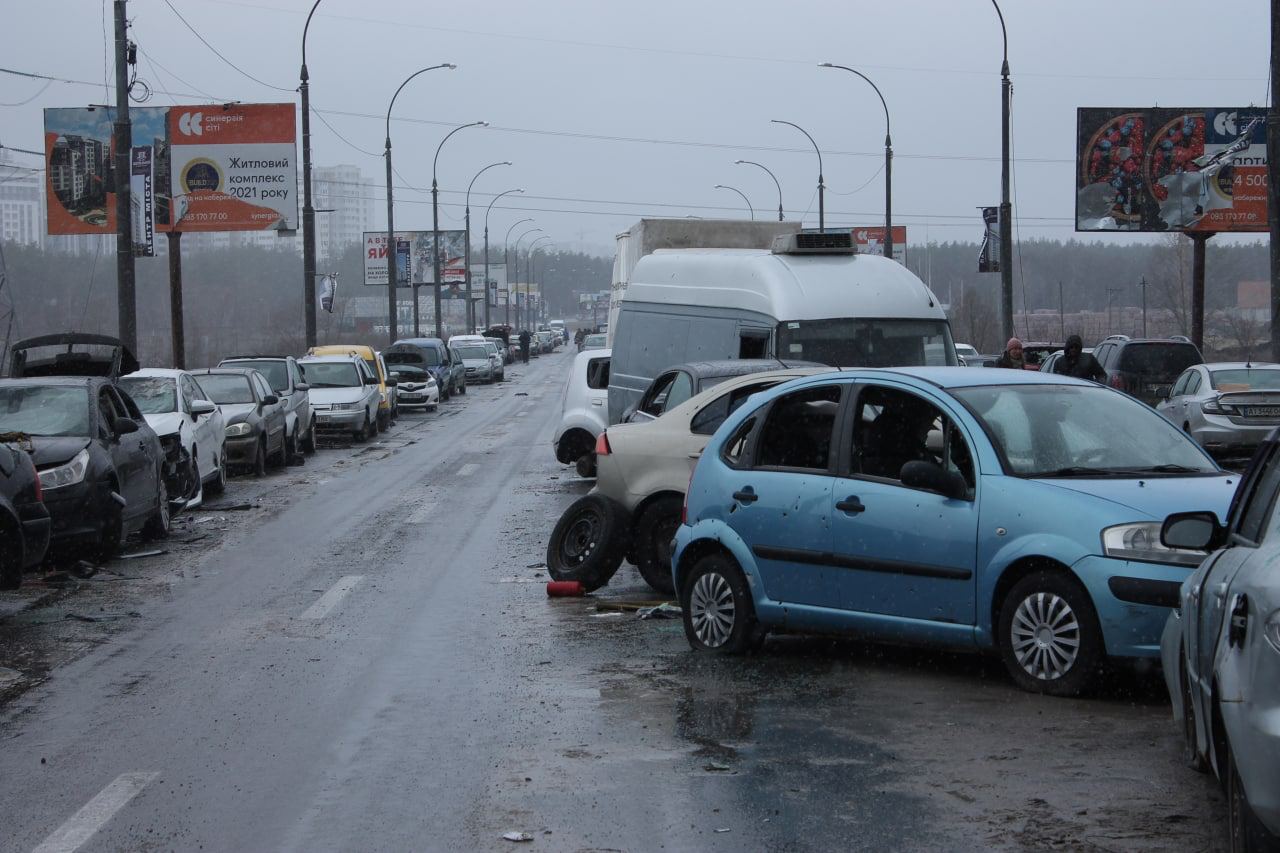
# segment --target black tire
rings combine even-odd
[[[683,506],[682,496],[668,495],[655,500],[642,511],[636,521],[633,533],[635,563],[643,579],[656,591],[667,594],[675,592],[671,569],[671,541],[680,523]]]
[[[682,619],[687,640],[694,650],[733,655],[742,654],[752,647],[763,634],[759,629],[750,592],[740,568],[730,559],[721,554],[710,554],[700,559],[686,577],[680,596]]]
[[[290,441],[288,435],[282,435],[279,449],[271,461],[272,467],[282,468],[287,467],[290,454],[289,447]]]
[[[467,389],[465,381],[459,386],[458,394],[464,395],[467,393]]]
[[[313,420],[307,433],[302,440],[302,449],[305,454],[313,454],[317,451],[316,438],[316,430],[314,420]]]
[[[207,493],[214,495],[220,495],[225,491],[227,480],[227,460],[225,448],[221,452],[216,477],[207,484],[205,488]]]
[[[370,438],[378,437],[382,429],[381,424],[381,413],[376,411],[374,416],[370,423],[369,432]]]
[[[1228,812],[1228,850],[1232,853],[1263,853],[1280,850],[1280,839],[1268,832],[1254,812],[1246,796],[1234,758],[1233,750],[1224,736],[1223,740],[1222,777]]]
[[[1183,730],[1182,755],[1184,763],[1197,772],[1206,773],[1209,768],[1208,764],[1200,754],[1197,747],[1196,724],[1196,716],[1192,700],[1188,677],[1186,671],[1185,658],[1180,658],[1179,671],[1179,682],[1182,696],[1183,716]],[[1183,652],[1180,646],[1180,656]]]
[[[102,526],[99,540],[89,551],[90,558],[97,562],[105,562],[113,558],[118,552],[124,539],[124,529],[123,508],[109,494],[118,490],[115,484],[106,486],[106,493],[102,499],[103,511],[105,516]]]
[[[383,410],[379,409],[377,414],[376,423],[376,430],[375,435],[388,430],[390,425],[391,417],[389,410],[384,414]]]
[[[1061,571],[1039,570],[1018,581],[1008,593],[1001,607],[997,637],[1002,658],[1013,681],[1023,690],[1057,696],[1077,696],[1090,685],[1103,652],[1102,636],[1094,607],[1086,591],[1072,578]],[[1015,616],[1019,624],[1014,637]]]
[[[285,450],[285,457],[286,463],[300,452],[300,444],[299,427],[296,422],[294,429],[286,439]]]
[[[144,538],[151,540],[168,538],[170,531],[170,525],[171,521],[167,488],[159,472],[157,472],[158,485],[157,508],[144,524],[142,531]]]
[[[265,476],[267,472],[266,438],[264,436],[257,444],[254,463],[252,469],[253,476],[260,478]]]
[[[22,555],[23,545],[18,533],[13,524],[0,525],[0,590],[16,590],[20,588],[22,577]]]
[[[547,549],[548,572],[555,581],[580,581],[589,593],[607,584],[620,566],[629,544],[629,520],[625,508],[614,500],[590,493],[571,504],[555,525]]]
[[[580,477],[587,478],[595,477],[597,473],[596,457],[594,453],[586,453],[579,457],[575,464],[575,471]]]

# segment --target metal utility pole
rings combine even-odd
[[[1002,156],[1001,177],[1001,203],[999,208],[1001,249],[1000,253],[1002,332],[1006,339],[1013,337],[1012,210],[1010,195],[1010,139],[1011,84],[1008,57],[1007,31],[1002,13],[996,0],[992,0],[1000,21],[1003,43],[1001,98],[1002,130],[1001,145]]]
[[[495,202],[506,195],[516,193],[523,193],[524,189],[510,189],[493,197],[486,210],[484,233],[484,275],[485,299],[484,322],[486,330],[491,327],[491,317],[490,310],[491,302],[489,295],[489,215]],[[506,268],[505,264],[506,254],[506,248],[504,244],[504,280],[506,276]]]
[[[128,28],[126,10],[127,0],[114,0],[116,103],[116,119],[114,123],[113,180],[116,195],[118,322],[118,335],[121,343],[136,355],[138,351],[137,339],[135,272],[132,233],[130,185],[132,134],[129,104],[128,57],[129,53]]]
[[[176,229],[179,223],[175,222],[172,230],[167,233],[170,289],[171,339],[173,368],[186,370],[185,355],[183,295],[182,290],[181,231]]]
[[[302,40],[302,61],[300,73],[300,88],[302,120],[303,202],[304,308],[305,338],[308,349],[317,345],[317,325],[316,298],[314,288],[316,269],[315,213],[312,196],[310,129],[309,77],[306,59],[306,40],[310,22],[321,0],[315,0],[305,22]],[[392,340],[396,337],[392,330]]]
[[[1148,335],[1147,314],[1147,285],[1144,274],[1141,278],[1140,283],[1142,303],[1142,335],[1145,339]]]
[[[773,180],[777,189],[778,197],[778,221],[784,221],[784,216],[782,194],[780,184],[774,173],[762,164],[754,161],[736,160],[734,164],[747,164],[756,166],[765,171]]]
[[[890,119],[886,101],[876,84],[865,75],[851,67],[825,62],[819,66],[847,71],[861,78],[871,86],[881,101],[884,110],[886,122],[885,153],[885,238],[883,242],[883,256],[892,259],[894,246],[893,242],[892,219],[892,145],[890,127]]]
[[[433,160],[432,199],[433,225],[434,304],[436,337],[443,339],[442,302],[441,292],[442,284],[442,271],[440,259],[437,168],[440,151],[451,136],[466,127],[479,126],[487,126],[487,122],[477,121],[456,127],[446,135],[437,148]],[[415,335],[418,335],[416,310],[415,310]]]
[[[1065,329],[1065,318],[1063,292],[1063,287],[1060,279],[1058,283],[1060,311],[1060,338],[1065,345],[1066,338]],[[1145,298],[1145,289],[1144,296]]]
[[[414,78],[429,71],[444,68],[452,70],[457,67],[449,62],[424,68],[408,76],[398,87],[389,104],[386,115],[386,133],[384,154],[386,171],[387,215],[387,246],[389,343],[394,343],[397,337],[397,248],[394,227],[393,188],[393,172],[389,124],[392,111],[396,99],[405,86]],[[419,311],[417,285],[412,285],[414,334],[416,338],[419,334]],[[438,310],[438,290],[437,292],[437,312]]]
[[[714,188],[728,190],[736,193],[741,197],[748,208],[751,221],[754,221],[754,209],[748,197],[740,190],[732,186],[717,184]]]
[[[513,283],[518,282],[518,271],[513,279],[512,272],[512,267],[509,255],[509,250],[511,246],[511,234],[515,228],[524,223],[535,221],[531,218],[525,218],[512,224],[504,238],[504,266],[506,270],[507,286],[507,294],[505,302],[505,324],[511,326],[511,306],[514,295],[512,291]],[[517,303],[516,329],[519,327],[519,311]],[[518,254],[515,262],[518,267]]]
[[[823,174],[822,155],[816,142],[810,134],[798,125],[788,121],[776,120],[771,120],[772,123],[779,123],[794,127],[806,136],[813,146],[818,158],[819,169],[818,182],[819,224],[819,232],[825,231],[824,196],[825,187]]]
[[[1280,167],[1268,169],[1268,210],[1270,233],[1270,337],[1272,361],[1280,361]],[[1280,76],[1280,0],[1271,0],[1270,107],[1266,123],[1267,131],[1266,151],[1269,164],[1280,164]]]
[[[465,280],[466,300],[465,315],[469,334],[473,332],[475,327],[474,304],[472,300],[472,286],[470,244],[470,210],[469,199],[471,190],[476,180],[487,170],[497,166],[512,165],[510,161],[503,161],[489,165],[478,171],[469,184],[466,195],[465,216]],[[486,271],[485,276],[486,320],[488,312],[487,307],[488,280],[487,269],[487,214],[486,217],[486,254],[485,261]]]
[[[1193,243],[1192,275],[1191,338],[1196,347],[1203,351],[1204,341],[1205,262],[1206,241],[1212,237],[1213,233],[1194,232],[1189,235]]]

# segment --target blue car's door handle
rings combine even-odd
[[[751,486],[747,486],[740,490],[733,493],[732,496],[734,500],[744,504],[752,503],[759,499]]]
[[[850,496],[844,500],[837,503],[836,508],[841,511],[851,514],[858,514],[864,511],[865,507],[857,496]]]

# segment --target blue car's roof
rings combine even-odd
[[[863,374],[872,373],[888,376],[899,375],[915,378],[945,389],[997,385],[1044,385],[1048,384],[1086,386],[1094,383],[1057,374],[1049,374],[1033,371],[994,368],[962,367],[904,367],[900,368],[851,369]]]

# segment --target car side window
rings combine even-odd
[[[288,371],[292,386],[296,386],[306,381],[301,374],[301,367],[294,361],[287,361]]]
[[[589,388],[600,390],[607,389],[609,384],[610,358],[589,359],[587,367],[587,384]]]
[[[1170,391],[1169,396],[1171,399],[1183,395],[1185,392],[1193,371],[1185,371],[1178,379]]]
[[[1110,353],[1114,346],[1113,344],[1101,344],[1096,349],[1094,354],[1096,359],[1102,367],[1106,368]]]
[[[842,389],[840,385],[828,384],[796,391],[776,399],[770,408],[762,427],[756,450],[755,467],[800,469],[826,472],[830,469],[834,429],[840,402]]]
[[[110,437],[115,434],[114,422],[118,414],[106,387],[102,387],[99,392],[97,402],[99,418],[99,432],[102,437]]]
[[[673,371],[658,378],[639,406],[639,410],[656,418],[662,414],[665,410],[668,397],[677,374]]]
[[[1193,395],[1197,394],[1202,383],[1201,374],[1197,371],[1191,371],[1188,383],[1184,392],[1186,395]]]
[[[729,439],[724,445],[721,454],[722,460],[731,467],[738,468],[743,466],[746,452],[751,434],[757,424],[757,418],[753,416],[748,418],[737,428]]]
[[[672,384],[671,389],[667,397],[663,411],[668,411],[678,406],[693,396],[693,381],[691,376],[683,371],[679,371]]]
[[[1277,490],[1280,490],[1280,450],[1273,449],[1262,471],[1254,478],[1251,489],[1240,511],[1240,515],[1235,531],[1236,535],[1250,543],[1258,543],[1263,539],[1265,522],[1275,501]]]
[[[260,398],[264,398],[273,394],[273,390],[269,386],[269,385],[261,375],[255,375],[254,380],[257,387]]]
[[[873,385],[862,389],[854,413],[852,469],[854,474],[896,480],[900,479],[902,466],[911,461],[929,462],[961,475],[971,493],[976,483],[972,455],[960,430],[937,406],[915,394],[899,389]]]
[[[690,428],[693,434],[704,435],[712,435],[730,414],[735,411],[753,394],[771,387],[778,382],[770,381],[747,385],[721,395],[698,411],[691,420]]]

